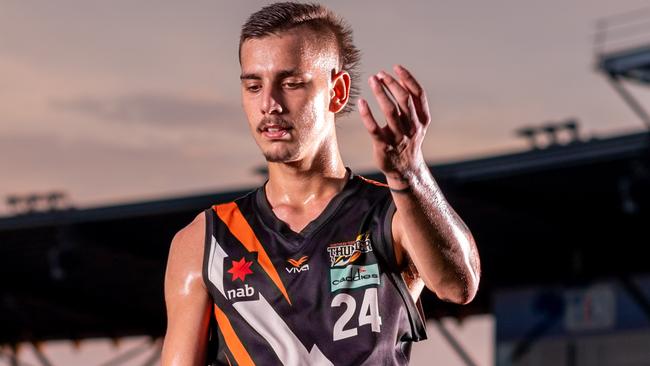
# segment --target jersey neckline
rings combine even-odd
[[[302,240],[311,236],[326,224],[344,201],[356,191],[358,184],[354,184],[360,180],[352,173],[351,168],[345,167],[348,174],[348,179],[342,189],[335,195],[331,199],[323,210],[315,219],[311,221],[299,232],[294,231],[282,220],[277,217],[273,211],[267,198],[265,191],[265,187],[268,182],[268,180],[261,186],[257,190],[255,194],[255,202],[263,222],[266,226],[287,238]]]

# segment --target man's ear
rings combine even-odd
[[[337,113],[343,109],[347,103],[349,99],[349,95],[351,82],[350,75],[346,71],[342,70],[338,72],[332,69],[332,87],[330,90],[330,97],[329,112]]]

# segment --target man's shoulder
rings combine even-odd
[[[257,194],[259,190],[263,189],[263,185],[252,189],[248,191],[242,192],[237,193],[230,197],[230,199],[222,200],[217,203],[212,204],[211,209],[214,210],[218,207],[228,206],[231,205],[244,206],[250,203],[256,199]]]
[[[170,245],[165,278],[166,286],[176,287],[182,286],[186,279],[202,274],[202,268],[204,249],[205,227],[206,223],[205,216],[202,211],[188,224],[175,233]]]
[[[200,211],[192,221],[178,231],[177,231],[172,240],[172,248],[177,248],[177,250],[187,251],[194,251],[198,249],[202,249],[206,222],[205,214]]]

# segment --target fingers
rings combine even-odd
[[[418,116],[410,109],[411,101],[411,96],[408,90],[399,82],[389,74],[388,74],[383,71],[379,71],[378,77],[395,99],[399,108],[398,113],[400,114],[400,118],[398,118],[399,126],[403,133],[404,133],[411,137],[416,122],[412,120]]]
[[[397,107],[389,97],[381,84],[384,84],[374,75],[370,77],[369,82],[371,88],[378,102],[379,106],[386,118],[389,127],[395,142],[401,141],[404,133],[400,121],[399,111]]]
[[[385,71],[380,71],[377,75],[378,79],[386,86],[395,99],[401,111],[408,111],[408,100],[410,96],[408,90],[398,83],[396,79],[389,74],[384,72]]]
[[[362,121],[364,125],[374,140],[380,142],[384,143],[384,135],[381,127],[378,125],[371,112],[366,101],[361,98],[357,102]]]
[[[418,118],[421,123],[426,124],[430,123],[430,113],[427,99],[425,91],[417,81],[407,69],[400,65],[395,65],[394,69],[397,75],[399,76],[402,86],[406,88],[413,97],[413,101]]]

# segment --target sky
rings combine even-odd
[[[54,2],[1,0],[0,11],[0,196],[64,190],[70,203],[78,207],[103,205],[254,186],[263,180],[253,169],[265,164],[248,131],[245,116],[241,110],[237,50],[239,28],[248,15],[266,3],[259,1],[95,1],[67,0]],[[363,1],[333,1],[324,3],[343,16],[353,26],[355,43],[362,51],[362,95],[370,98],[367,76],[398,63],[409,67],[428,92],[433,121],[422,149],[429,162],[445,162],[524,149],[528,146],[513,131],[523,126],[578,117],[583,137],[624,132],[642,128],[642,124],[595,69],[593,51],[595,24],[597,18],[650,6],[649,1],[631,0],[530,1],[498,0],[488,2],[452,0],[419,2]],[[357,171],[374,170],[370,140],[356,112],[338,122],[339,140],[345,163]],[[637,88],[633,92],[648,96],[647,91]],[[8,212],[2,201],[0,214]]]
[[[263,182],[253,171],[265,163],[248,132],[247,122],[241,110],[237,48],[240,27],[249,14],[259,9],[265,1],[174,1],[0,0],[0,215],[9,213],[3,199],[8,195],[63,190],[76,207],[95,206],[251,187]],[[642,130],[643,125],[595,69],[594,45],[595,21],[601,17],[650,7],[650,0],[586,0],[400,1],[324,1],[353,27],[355,43],[362,51],[362,93],[376,110],[365,81],[371,74],[399,63],[409,67],[428,93],[433,120],[422,150],[428,162],[447,162],[527,149],[527,144],[513,134],[517,128],[577,117],[583,138]],[[357,171],[374,170],[370,140],[356,112],[338,122],[339,140],[345,163]],[[487,366],[492,358],[491,319],[476,319],[457,330],[460,339],[473,349],[479,364]],[[442,365],[460,365],[460,361],[437,347],[446,347],[438,337],[414,350],[414,357],[425,359],[436,353]],[[72,366],[68,345],[49,344],[50,352],[63,352],[59,359]],[[629,87],[650,108],[650,93],[645,88]]]

